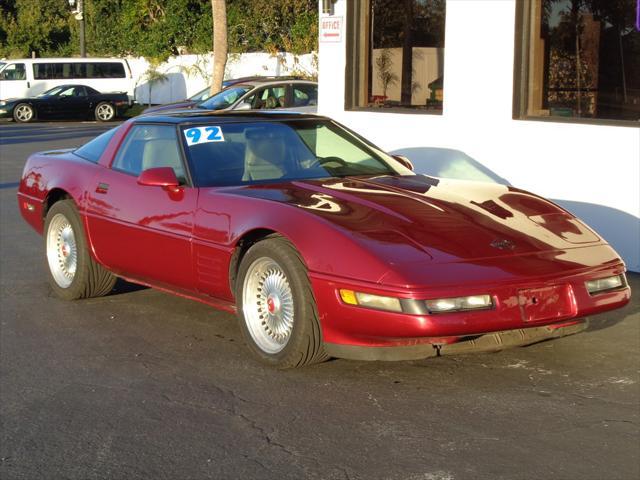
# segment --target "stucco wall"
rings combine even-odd
[[[442,115],[402,114],[378,112],[350,112],[344,110],[344,83],[346,59],[345,41],[319,44],[319,111],[340,121],[388,151],[401,151],[413,160],[418,171],[443,176],[464,177],[490,181],[506,182],[552,199],[577,215],[601,234],[621,254],[630,270],[640,271],[640,128],[512,120],[515,22],[516,0],[448,0],[446,14],[444,77],[444,109]],[[334,15],[346,17],[345,0],[337,0]]]

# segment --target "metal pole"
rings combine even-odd
[[[86,57],[85,32],[84,6],[84,0],[78,0],[78,12],[79,26],[80,48],[80,57]]]

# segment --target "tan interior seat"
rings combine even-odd
[[[173,168],[177,178],[182,182],[185,182],[186,176],[178,148],[177,142],[173,139],[153,139],[146,142],[143,152],[142,161],[142,171],[152,168],[163,167],[169,167]]]
[[[254,138],[247,138],[246,143],[244,173],[242,179],[243,181],[272,180],[284,177],[285,173],[285,146],[284,141],[281,137],[261,136]]]

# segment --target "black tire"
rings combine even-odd
[[[21,123],[27,123],[35,120],[36,116],[36,112],[33,106],[27,103],[20,103],[14,107],[13,112],[13,117],[16,122]]]
[[[299,253],[289,241],[282,237],[273,235],[253,245],[246,253],[241,261],[236,282],[236,299],[238,315],[243,335],[250,349],[257,358],[268,365],[284,368],[299,367],[324,361],[328,358],[323,348],[321,330],[317,308],[307,271]],[[293,307],[293,326],[281,351],[275,352],[265,351],[255,339],[251,331],[251,314],[245,315],[243,309],[245,289],[250,290],[245,280],[251,267],[264,259],[271,260],[280,268],[290,289]],[[260,301],[255,300],[256,307]]]
[[[95,119],[101,122],[108,122],[113,120],[116,116],[116,109],[111,103],[107,102],[100,102],[96,107],[94,111]]]
[[[45,257],[47,266],[49,282],[54,293],[62,299],[69,300],[102,296],[108,294],[114,287],[117,277],[96,262],[91,256],[88,249],[85,232],[74,202],[68,199],[57,202],[50,208],[45,219],[44,236]],[[66,268],[66,257],[71,257],[75,254],[75,268]],[[71,237],[73,241],[73,248],[69,241],[71,228]]]

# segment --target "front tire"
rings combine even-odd
[[[83,227],[73,200],[61,200],[53,205],[48,212],[45,220],[44,239],[46,256],[49,275],[49,282],[54,293],[59,297],[66,300],[103,296],[110,292],[113,288],[117,278],[94,260],[89,253]]]
[[[116,117],[116,112],[114,106],[107,102],[101,102],[96,106],[95,111],[95,116],[96,120],[103,122],[107,122],[112,120]]]
[[[272,236],[252,246],[241,261],[236,284],[236,297],[238,314],[242,331],[251,351],[264,363],[282,368],[298,367],[323,361],[328,358],[322,346],[320,323],[312,289],[305,266],[297,251],[290,242],[280,236]]]
[[[32,121],[36,118],[35,110],[32,105],[25,103],[20,103],[14,108],[13,113],[13,117],[16,122],[21,123],[27,123]]]

